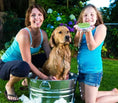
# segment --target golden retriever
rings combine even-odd
[[[49,76],[54,76],[58,79],[56,80],[64,80],[66,79],[70,69],[71,57],[71,53],[69,45],[71,41],[71,35],[68,28],[64,26],[60,26],[56,28],[51,35],[51,39],[50,37],[49,43],[52,48],[51,52],[50,53],[49,58],[44,64],[42,68],[43,69],[43,73]]]

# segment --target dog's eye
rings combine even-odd
[[[67,31],[67,33],[70,33],[70,31]]]
[[[63,31],[59,31],[59,34],[63,33],[61,32]]]

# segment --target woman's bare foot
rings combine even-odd
[[[28,86],[28,81],[26,77],[22,82],[22,86]]]
[[[5,87],[6,89],[5,94],[6,98],[10,101],[18,101],[19,99],[16,95],[14,89],[15,88],[10,86],[9,87],[8,82]]]
[[[118,89],[117,88],[113,88],[115,89],[112,89],[113,93],[113,95],[118,95]]]

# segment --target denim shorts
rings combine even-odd
[[[80,84],[82,82],[85,84],[92,86],[99,87],[100,85],[101,79],[102,81],[103,72],[95,73],[81,73],[79,72],[78,80]]]

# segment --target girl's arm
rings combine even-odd
[[[78,47],[78,45],[81,41],[83,34],[83,32],[77,30],[76,34],[74,38],[74,46]]]
[[[33,72],[38,76],[43,79],[49,79],[48,76],[45,75],[38,70],[38,68],[37,68],[32,64],[31,59],[30,45],[30,39],[29,35],[27,31],[23,29],[24,30],[21,30],[18,34],[16,38],[19,44],[19,46],[21,54],[23,61],[26,61],[29,65],[32,71]]]
[[[93,50],[99,46],[104,40],[106,36],[106,31],[107,29],[105,25],[103,24],[99,24],[101,25],[97,26],[95,33],[95,34],[93,37],[91,30],[89,30],[89,31],[84,34],[86,34],[86,38],[87,44],[89,50]]]

